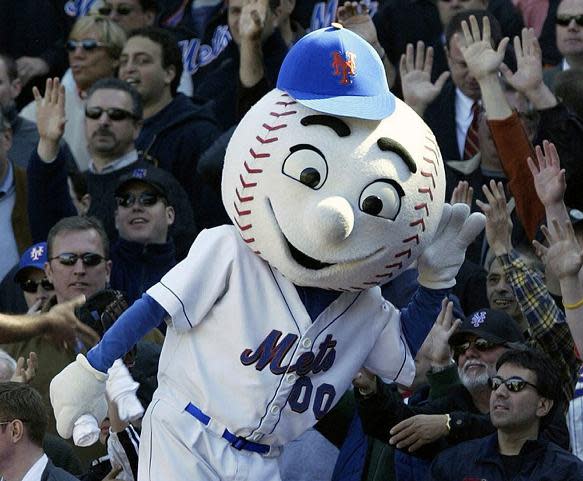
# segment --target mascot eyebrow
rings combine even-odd
[[[350,136],[351,132],[350,128],[347,123],[337,117],[326,115],[309,115],[301,119],[300,123],[304,126],[316,125],[320,125],[325,126],[330,128],[340,137],[345,137]]]
[[[414,160],[408,152],[401,144],[394,140],[387,137],[382,137],[377,140],[377,144],[381,151],[388,151],[393,152],[400,156],[403,160],[407,166],[411,173],[416,173],[417,169],[416,164]]]

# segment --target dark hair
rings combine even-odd
[[[90,230],[95,230],[101,239],[103,246],[104,256],[107,260],[109,257],[109,240],[101,221],[95,217],[89,216],[72,216],[61,219],[49,231],[47,239],[47,256],[50,258],[53,254],[53,246],[55,237],[64,232],[74,232]]]
[[[158,13],[159,9],[158,1],[154,0],[139,0],[139,3],[143,11],[151,11],[157,13]]]
[[[36,445],[42,447],[42,443],[46,432],[48,421],[47,413],[40,395],[35,389],[24,383],[8,382],[0,382],[0,422],[11,421],[17,419],[23,422],[26,427],[30,441]],[[3,424],[2,429],[7,427]]]
[[[575,69],[570,69],[559,73],[558,72],[554,82],[554,93],[568,109],[573,111],[581,118],[583,118],[583,71]]]
[[[531,348],[523,350],[511,350],[507,351],[501,355],[496,364],[496,369],[499,370],[502,365],[509,364],[535,372],[537,390],[540,395],[556,403],[560,398],[560,382],[557,374],[558,370],[555,366],[554,362],[549,356],[542,352]]]
[[[0,60],[3,61],[6,67],[8,79],[11,82],[17,79],[18,77],[17,65],[15,59],[11,56],[5,53],[0,53]]]
[[[157,27],[145,27],[130,32],[128,39],[137,36],[146,38],[157,44],[161,47],[162,55],[161,59],[163,68],[166,69],[173,65],[176,74],[170,85],[171,94],[174,98],[177,92],[183,70],[182,53],[178,46],[176,37],[168,31]]]
[[[143,115],[143,108],[140,95],[135,88],[124,81],[117,78],[110,77],[97,80],[87,91],[87,100],[98,90],[110,89],[115,90],[119,90],[127,93],[131,98],[133,106],[133,112],[137,119],[142,119]]]
[[[502,33],[500,25],[497,19],[488,11],[480,9],[470,9],[468,10],[464,10],[458,13],[451,18],[445,29],[446,46],[449,48],[451,39],[454,34],[462,32],[462,22],[465,21],[469,24],[469,19],[471,15],[475,16],[478,22],[480,33],[482,33],[483,23],[483,18],[488,17],[491,28],[492,47],[497,48],[498,44],[502,39]]]

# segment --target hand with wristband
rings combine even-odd
[[[559,279],[567,321],[576,346],[579,352],[583,352],[583,284],[581,280],[583,261],[583,251],[577,239],[571,221],[566,221],[563,225],[554,218],[551,223],[552,230],[543,225],[541,229],[547,240],[548,248],[535,240],[533,243],[537,252],[542,258],[547,268],[552,270]]]

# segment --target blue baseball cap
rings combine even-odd
[[[383,64],[375,50],[363,38],[335,23],[328,27],[314,31],[300,39],[289,51],[282,64],[277,83],[277,88],[288,93],[297,102],[319,112],[365,119],[378,120],[388,117],[395,110],[395,98],[389,89]]]
[[[40,242],[28,248],[23,254],[20,259],[18,269],[14,275],[14,281],[19,282],[23,274],[25,269],[33,268],[41,270],[44,270],[44,265],[47,260],[47,242]]]

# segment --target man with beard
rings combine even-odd
[[[414,471],[413,477],[406,479],[423,479],[431,459],[447,447],[469,440],[488,435],[496,431],[489,418],[491,389],[489,379],[496,374],[496,364],[501,356],[510,349],[527,349],[525,339],[519,327],[505,311],[482,309],[465,318],[458,327],[458,321],[453,320],[451,302],[449,307],[443,309],[430,336],[432,347],[431,369],[428,374],[431,390],[428,400],[413,406],[404,403],[396,385],[383,384],[378,377],[372,382],[364,376],[357,377],[355,393],[365,433],[392,445],[401,451],[411,453],[423,459],[416,463],[409,462],[413,467],[396,466],[397,471],[410,469]],[[562,409],[558,405],[550,423],[541,429],[543,437],[565,448],[569,445],[568,434]],[[446,343],[450,347],[456,364],[451,362]],[[461,383],[456,384],[456,373]]]

